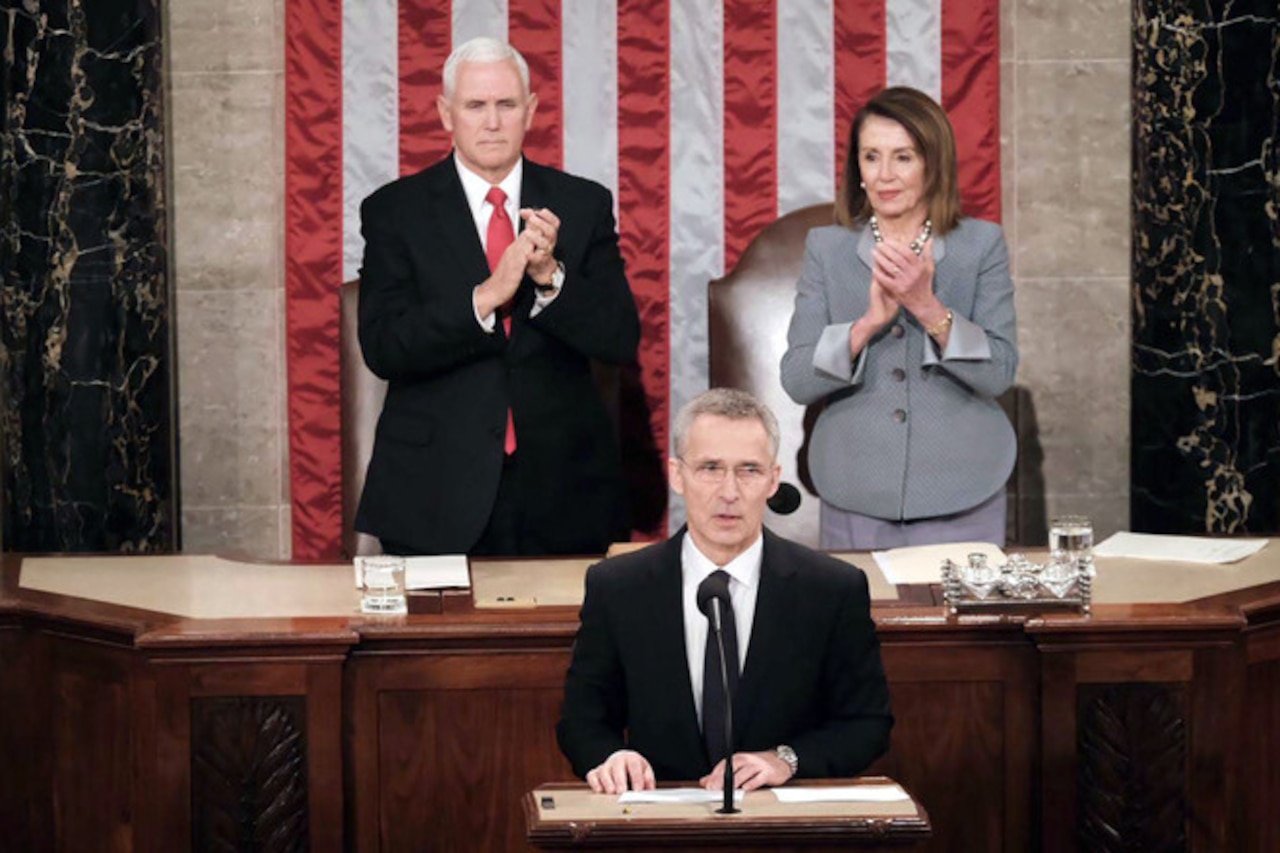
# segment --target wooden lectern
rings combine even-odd
[[[616,795],[594,794],[582,783],[564,783],[544,785],[525,795],[526,838],[538,850],[579,849],[625,850],[634,853],[725,848],[744,853],[776,853],[793,850],[814,853],[839,850],[892,848],[899,850],[930,838],[931,830],[926,811],[908,794],[905,800],[886,802],[857,801],[782,803],[770,789],[748,792],[740,802],[741,812],[733,815],[717,814],[718,803],[643,803],[621,806]],[[885,777],[866,777],[854,780],[811,780],[787,787],[837,786],[842,787],[895,785]]]

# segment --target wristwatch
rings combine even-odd
[[[563,285],[565,278],[565,268],[563,262],[558,262],[557,267],[552,274],[551,281],[546,284],[539,284],[535,282],[535,287],[538,293],[544,296],[549,296],[558,292]]]
[[[798,757],[793,748],[788,745],[778,745],[775,749],[775,754],[788,765],[791,771],[791,776],[794,777],[798,772]]]

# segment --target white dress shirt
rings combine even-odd
[[[453,158],[481,244],[487,253],[487,239],[489,223],[495,209],[494,205],[486,199],[492,185],[486,179],[466,167],[460,160],[455,151]],[[497,185],[506,195],[504,207],[513,226],[513,232],[518,234],[521,224],[519,216],[523,173],[523,158],[521,158],[502,181]],[[478,323],[488,332],[494,332],[496,319],[494,312],[482,317],[475,304],[473,291],[473,309]],[[535,303],[529,316],[535,316],[558,295],[556,291],[547,295],[540,292],[535,295]]]
[[[709,620],[697,607],[697,589],[704,579],[718,569],[724,569],[730,576],[729,590],[734,611],[740,672],[745,668],[759,586],[763,549],[762,533],[744,552],[724,566],[717,566],[698,549],[691,536],[686,532],[682,544],[682,598],[684,621],[686,652],[696,712],[701,726],[705,646],[709,629]]]

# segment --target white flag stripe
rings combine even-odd
[[[568,172],[594,180],[609,188],[614,195],[616,216],[618,188],[618,125],[617,24],[616,0],[562,0],[562,99],[564,168]]]
[[[452,11],[452,45],[456,46],[476,37],[487,36],[503,41],[508,41],[508,5],[506,0],[454,0]]]
[[[363,241],[359,232],[359,205],[373,190],[398,177],[399,145],[399,92],[397,0],[346,0],[343,5],[342,35],[343,213],[345,225],[343,236],[343,277],[346,282],[357,277],[363,253]]]
[[[778,0],[778,45],[777,49],[778,101],[777,118],[778,208],[779,216],[809,205],[834,200],[835,183],[832,165],[835,157],[834,50],[834,25],[832,0]]]
[[[886,85],[903,85],[916,87],[941,102],[942,89],[941,48],[942,29],[941,22],[941,0],[886,0]]]
[[[673,0],[671,7],[671,114],[670,267],[671,413],[707,387],[707,347],[706,282],[724,274],[724,182],[723,13],[721,0]]]
[[[669,423],[685,402],[708,387],[707,284],[724,273],[724,132],[723,9],[721,0],[673,0],[670,13],[671,93],[670,140],[671,186],[670,190]],[[684,505],[672,495],[667,518],[669,530],[677,530],[684,521]]]

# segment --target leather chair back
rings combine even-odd
[[[805,238],[809,229],[834,222],[833,204],[821,204],[787,214],[763,229],[748,247],[731,273],[710,283],[708,295],[710,380],[712,387],[733,387],[748,391],[769,406],[778,418],[781,435],[779,455],[783,481],[797,488],[802,499],[798,508],[788,516],[769,512],[765,522],[775,533],[816,548],[819,540],[819,502],[808,476],[805,461],[807,438],[817,411],[810,413],[787,396],[780,383],[780,360],[786,349],[786,337],[794,302],[795,286],[802,269]]]
[[[365,364],[359,344],[357,315],[359,280],[343,283],[340,294],[340,341],[342,512],[343,523],[342,542],[346,556],[371,555],[382,553],[377,538],[355,531],[353,525],[373,446],[375,431],[387,389],[386,382],[374,375]]]

